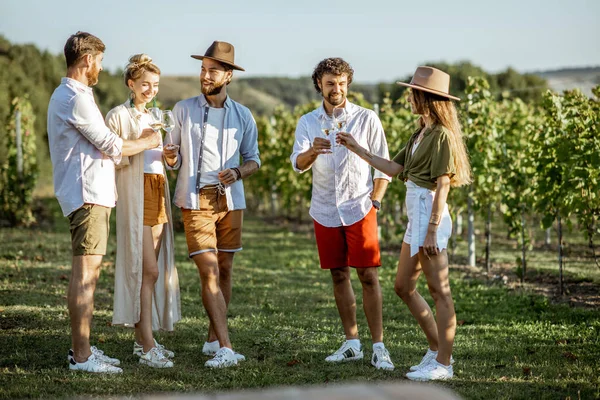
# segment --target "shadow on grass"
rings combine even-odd
[[[273,227],[251,218],[245,220],[244,250],[235,257],[233,298],[229,311],[229,325],[234,348],[246,356],[248,360],[236,368],[215,371],[202,367],[207,357],[201,354],[208,323],[200,298],[200,285],[195,265],[187,258],[184,236],[176,233],[177,260],[181,289],[183,319],[173,332],[157,333],[158,340],[176,353],[175,369],[164,371],[152,370],[139,365],[131,352],[133,337],[131,329],[110,326],[114,277],[114,235],[111,240],[98,287],[92,341],[112,356],[121,358],[125,371],[124,375],[110,378],[68,373],[66,358],[70,340],[65,296],[70,266],[68,230],[3,230],[0,244],[0,337],[1,397],[119,396],[161,392],[211,392],[219,390],[356,381],[401,381],[409,367],[419,361],[427,344],[409,311],[393,291],[397,254],[386,254],[379,270],[384,302],[385,341],[397,368],[389,373],[375,370],[370,364],[370,336],[362,309],[362,289],[353,273],[353,287],[357,297],[359,331],[365,351],[365,359],[355,363],[332,365],[324,362],[324,358],[342,343],[343,333],[333,296],[330,273],[320,269],[314,240],[309,233],[294,233],[283,227]],[[553,305],[544,297],[511,291],[507,288],[464,277],[460,271],[451,271],[451,282],[459,322],[455,345],[455,380],[443,383],[467,398],[576,398],[579,389],[583,399],[598,396],[598,374],[600,318],[597,312]],[[431,304],[424,279],[420,279],[418,289]]]

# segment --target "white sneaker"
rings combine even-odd
[[[445,366],[433,359],[426,365],[419,370],[407,373],[406,377],[411,380],[418,381],[443,380],[453,379],[453,369],[452,365],[448,366]]]
[[[159,344],[154,338],[154,344],[157,349],[162,352],[165,357],[170,358],[174,358],[175,354],[173,351],[167,349],[161,344]],[[134,343],[133,350],[133,354],[141,357],[141,356],[143,352],[143,345],[138,344],[135,340]]]
[[[106,356],[103,351],[94,346],[91,346],[90,349],[92,353],[96,356],[96,358],[100,360],[100,361],[110,365],[116,366],[120,365],[120,360]],[[72,358],[73,360],[74,355],[74,351],[71,349],[69,349],[68,356],[68,361],[70,362]]]
[[[142,352],[142,355],[140,356],[139,363],[152,367],[157,368],[170,368],[174,366],[173,362],[166,357],[163,352],[156,347],[154,347],[146,353]]]
[[[94,373],[109,373],[114,374],[123,372],[122,369],[106,363],[101,361],[96,355],[92,353],[85,362],[79,363],[71,356],[69,362],[69,369],[73,371],[82,371]]]
[[[219,342],[217,339],[216,341],[210,342],[205,342],[203,346],[202,352],[204,355],[213,356],[217,353],[220,348]],[[238,362],[243,361],[245,361],[245,356],[237,352],[234,352],[236,358]]]
[[[237,359],[234,352],[230,348],[223,347],[215,354],[214,358],[213,358],[205,362],[205,367],[214,368],[223,368],[237,365]]]
[[[216,340],[212,342],[205,342],[202,349],[202,352],[204,355],[213,356],[218,352],[220,348],[219,342],[220,341]]]
[[[377,369],[381,369],[390,371],[394,370],[394,365],[391,360],[389,353],[387,349],[383,347],[377,347],[373,349],[373,353],[371,363]]]
[[[426,353],[421,360],[419,364],[410,367],[410,371],[416,371],[422,368],[426,365],[432,360],[436,359],[437,355],[438,355],[438,351],[433,351],[429,348]],[[454,360],[452,356],[450,362],[452,366],[454,364]]]
[[[325,359],[326,362],[332,362],[332,363],[353,361],[355,360],[359,360],[363,358],[363,353],[360,347],[357,348],[352,346],[348,341],[345,341],[343,345],[336,351]]]

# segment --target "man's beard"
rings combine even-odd
[[[206,84],[206,85],[201,82],[201,89],[202,93],[206,96],[212,96],[220,94],[225,86],[226,86],[226,82],[224,79],[223,81],[211,84]]]
[[[332,94],[329,94],[326,98],[327,102],[333,106],[338,106],[342,104],[345,100],[345,96],[341,93],[336,93],[340,96],[335,99],[332,98]]]
[[[97,84],[98,83],[99,73],[100,73],[99,69],[94,66],[94,69],[89,71],[86,73],[86,77],[88,81],[88,86],[93,86]]]

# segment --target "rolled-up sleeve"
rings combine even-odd
[[[433,145],[431,161],[430,175],[433,180],[442,175],[448,175],[451,177],[455,175],[454,160],[451,148],[449,141],[448,134],[445,130],[442,130]]]
[[[75,96],[72,101],[72,112],[67,122],[71,124],[91,143],[101,152],[112,159],[116,163],[120,163],[123,144],[123,140],[108,128],[96,104],[83,94]]]
[[[381,123],[379,119],[374,112],[370,116],[371,120],[370,127],[369,142],[370,152],[376,155],[389,161],[389,152],[387,142],[383,128]],[[385,179],[391,182],[391,178],[387,175],[376,169],[372,179]]]
[[[240,153],[242,157],[243,162],[253,161],[257,163],[260,168],[261,164],[258,146],[258,132],[256,123],[254,119],[250,113],[246,122],[242,139],[240,146]]]
[[[306,122],[304,116],[299,119],[295,132],[295,138],[292,155],[289,157],[295,172],[302,173],[310,169],[312,165],[306,169],[302,170],[297,167],[297,159],[299,155],[309,150],[311,143]]]

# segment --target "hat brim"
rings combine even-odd
[[[450,94],[432,89],[426,88],[418,85],[402,82],[396,82],[396,84],[403,86],[412,88],[414,89],[423,91],[438,95],[444,97],[457,101],[460,101],[461,99],[455,96],[450,95]]]
[[[217,58],[208,56],[198,55],[191,55],[192,58],[196,59],[201,60],[205,58],[213,60],[229,66],[236,70],[245,71],[245,69],[239,66],[222,59]]]

